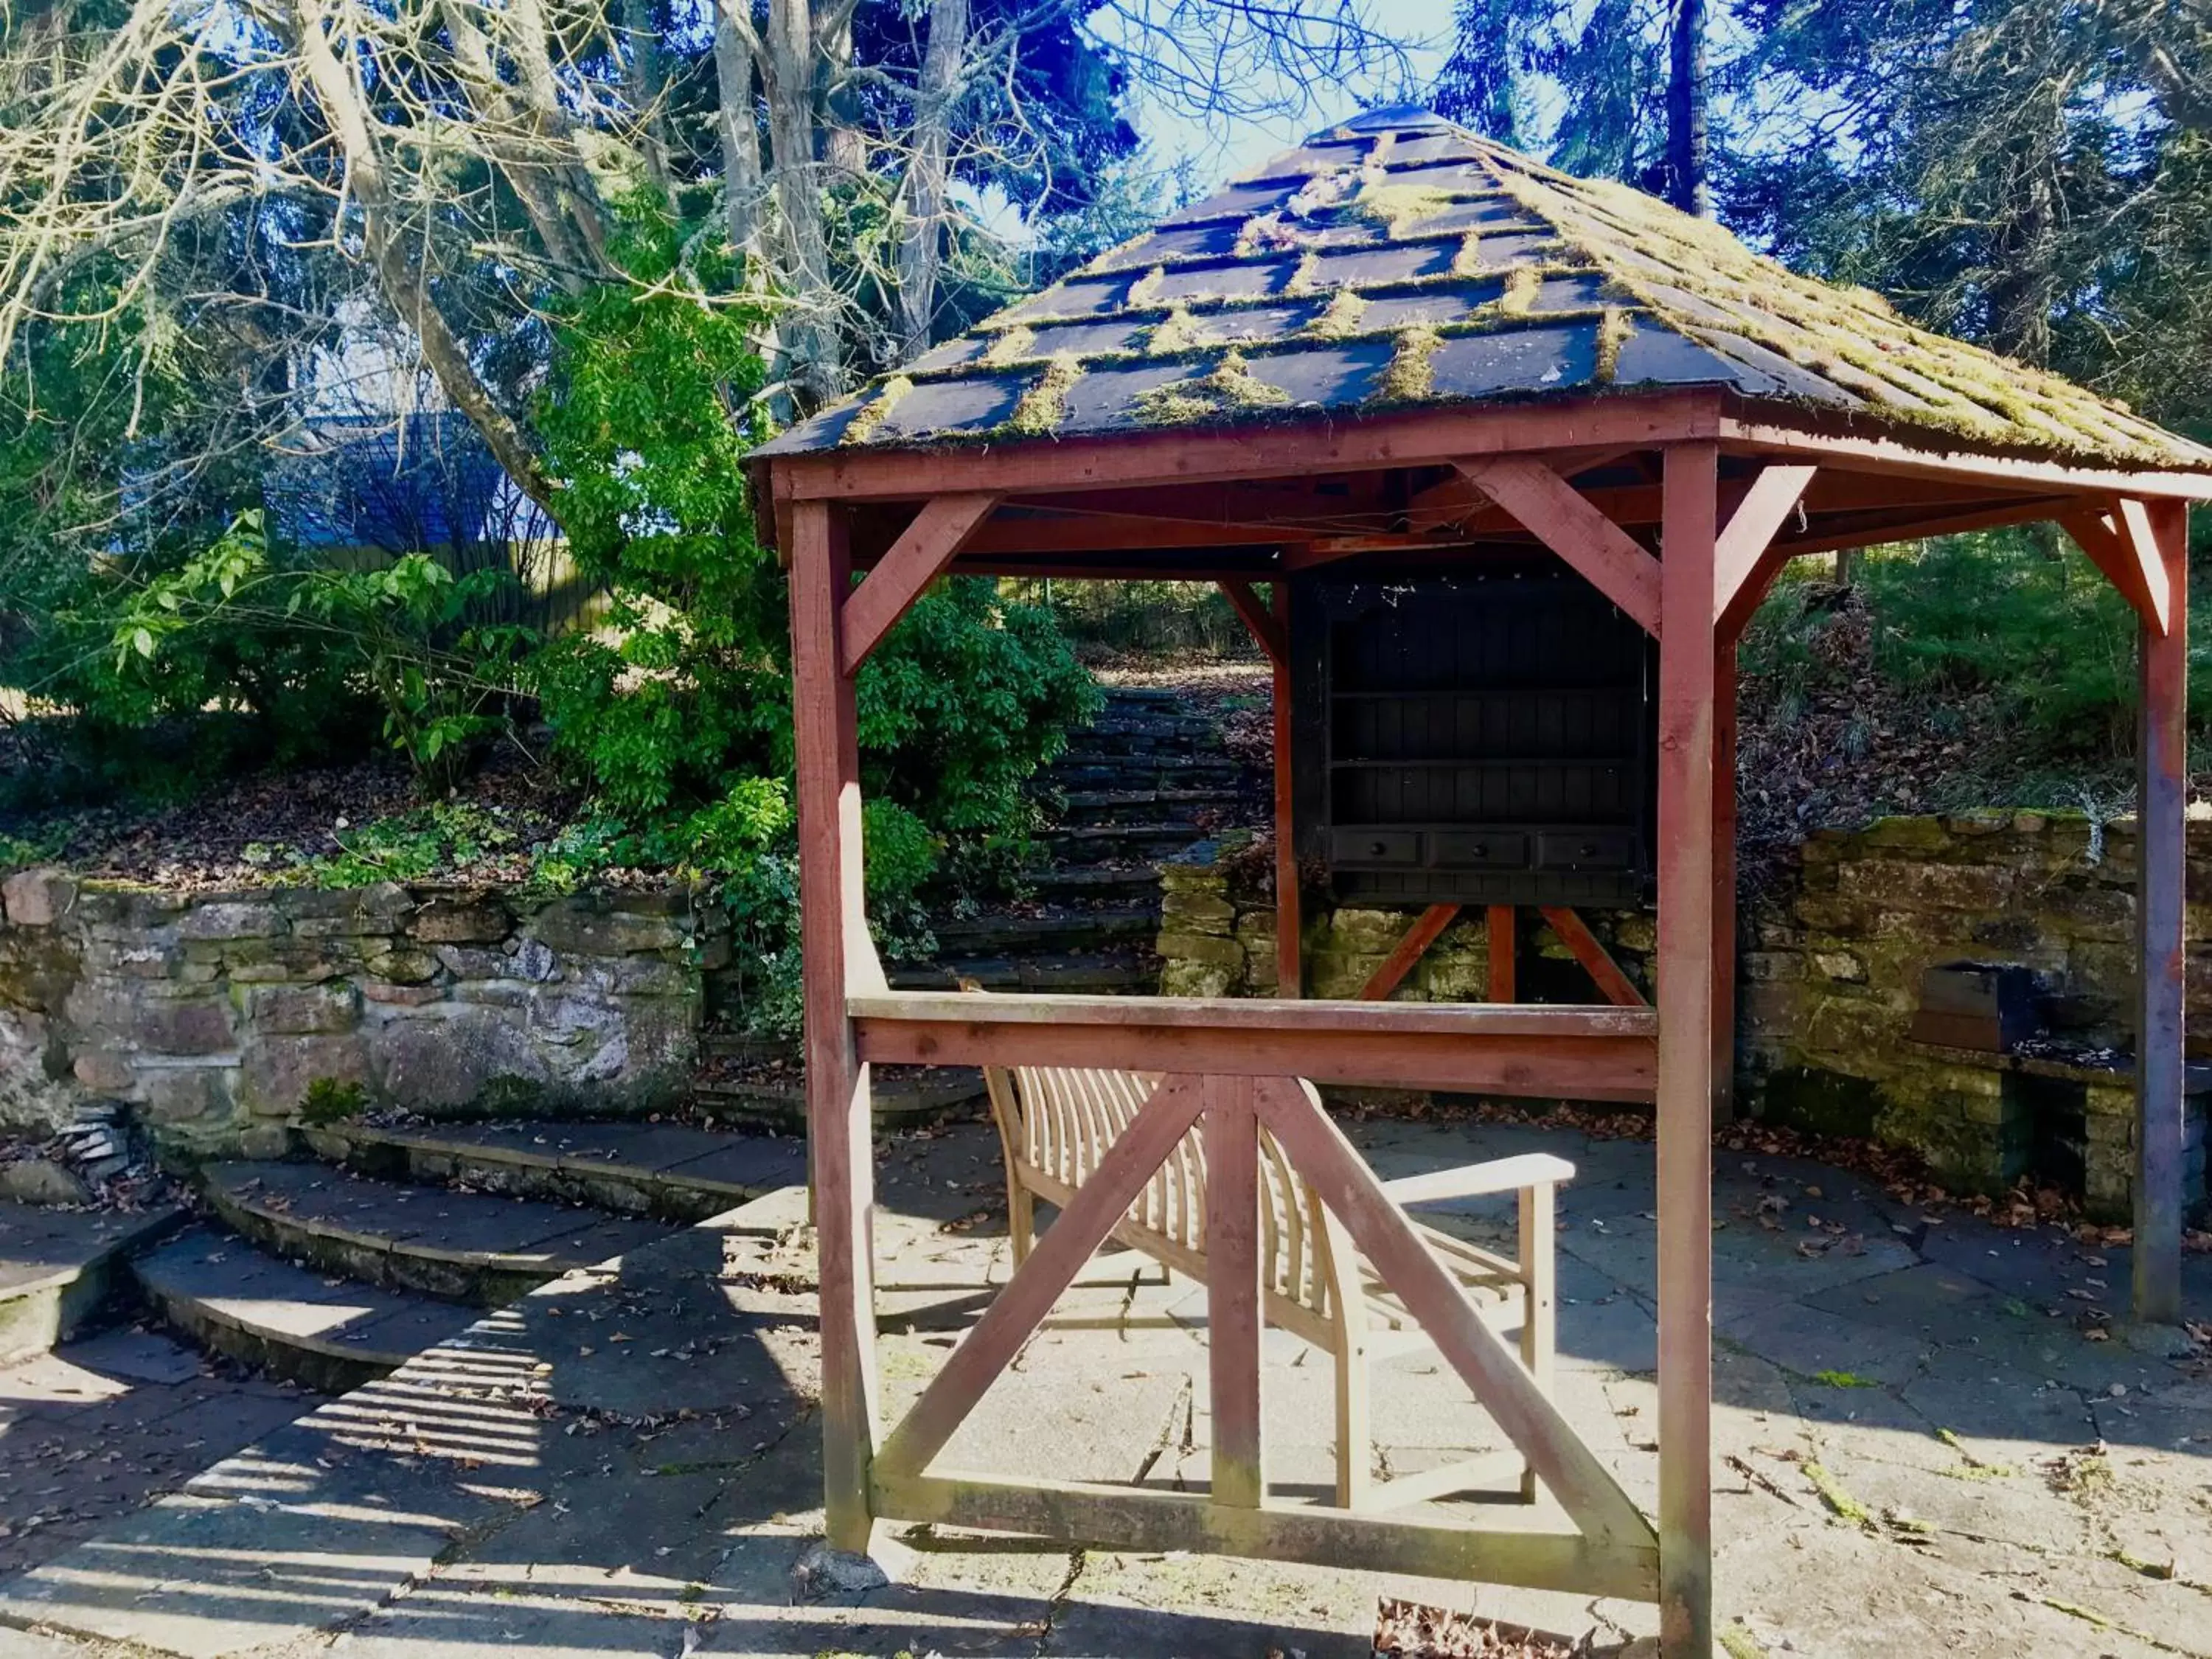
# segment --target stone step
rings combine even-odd
[[[1155,915],[1160,891],[1158,870],[1148,863],[1053,866],[1023,872],[1023,880],[1041,899],[1066,901],[1125,896],[1140,896],[1150,901]]]
[[[258,1243],[323,1270],[376,1285],[403,1288],[482,1307],[501,1306],[564,1272],[599,1263],[672,1231],[668,1225],[645,1218],[610,1216],[597,1210],[471,1192],[398,1185],[310,1163],[244,1161],[206,1164],[199,1173],[202,1191],[220,1218]]]
[[[1068,792],[1063,796],[1060,824],[1066,828],[1147,822],[1188,823],[1195,829],[1204,816],[1232,812],[1252,801],[1243,791],[1224,788],[1115,788]]]
[[[0,1366],[45,1352],[85,1326],[101,1308],[121,1279],[120,1263],[128,1253],[157,1239],[183,1221],[185,1212],[174,1205],[145,1211],[80,1210],[0,1201]]]
[[[1159,969],[1148,952],[1127,951],[1121,953],[1071,953],[1036,957],[998,957],[945,959],[925,964],[894,964],[887,967],[887,975],[894,989],[950,989],[964,979],[973,979],[986,991],[1079,994],[1148,993],[1157,989]]]
[[[1154,903],[1051,912],[1036,915],[988,915],[939,921],[932,925],[942,953],[972,957],[1013,951],[1080,949],[1088,945],[1121,940],[1152,940],[1159,932],[1160,908]]]
[[[1184,692],[1171,687],[1119,686],[1103,689],[1103,705],[1108,709],[1121,707],[1176,707],[1183,701]]]
[[[674,1124],[553,1120],[387,1127],[343,1122],[305,1130],[302,1137],[318,1157],[374,1178],[399,1182],[458,1184],[479,1191],[687,1224],[714,1217],[763,1193],[805,1179],[804,1149],[785,1141]]]
[[[1097,860],[1157,860],[1181,852],[1205,836],[1194,825],[1172,823],[1146,822],[1070,827],[1051,831],[1041,838],[1054,859],[1083,861]]]
[[[987,1097],[981,1072],[970,1066],[878,1069],[871,1087],[872,1121],[878,1134],[935,1126],[953,1119],[971,1116],[981,1109]],[[693,1099],[697,1108],[720,1121],[789,1139],[768,1143],[790,1147],[796,1170],[790,1182],[803,1184],[807,1109],[801,1084],[757,1082],[738,1078],[704,1077],[694,1083]],[[927,988],[945,988],[951,981],[931,981]],[[895,969],[888,976],[900,983]]]
[[[1073,735],[1067,748],[1043,770],[1048,779],[1062,780],[1071,772],[1091,767],[1133,775],[1153,772],[1167,776],[1223,775],[1261,781],[1264,770],[1247,766],[1219,749],[1197,753],[1135,753],[1121,748],[1110,748],[1091,744],[1085,732]]]
[[[1085,756],[1130,757],[1203,757],[1221,756],[1219,734],[1203,722],[1192,721],[1186,726],[1161,722],[1130,720],[1108,720],[1082,730],[1074,749]]]
[[[216,1225],[194,1224],[130,1262],[131,1270],[145,1300],[173,1328],[200,1346],[321,1392],[340,1393],[365,1385],[396,1369],[420,1350],[458,1334],[481,1316],[479,1310],[415,1293],[334,1278],[265,1253],[250,1241]]]

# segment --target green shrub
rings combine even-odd
[[[367,697],[380,713],[385,740],[406,758],[426,790],[442,794],[459,778],[471,747],[501,727],[515,660],[535,637],[524,629],[468,627],[462,619],[467,606],[509,576],[489,568],[457,578],[428,554],[410,554],[365,569],[333,569],[303,557],[273,555],[258,509],[242,514],[204,551],[122,594],[111,638],[114,687],[141,690],[155,706],[175,711],[222,695],[242,695],[283,728],[314,726],[349,695]]]
[[[1743,637],[1741,666],[1763,680],[1785,721],[1796,700],[1869,671],[1881,687],[1938,726],[1970,702],[2004,737],[2020,763],[2055,768],[2101,767],[2136,749],[2136,620],[2128,605],[2086,558],[2052,528],[2039,527],[1942,538],[1869,551],[1858,560],[1850,602],[1822,573],[1800,572],[1779,582]],[[2212,720],[2212,617],[2191,605],[2191,723]],[[1868,630],[1863,641],[1847,635],[1860,626]]]
[[[756,539],[742,457],[765,434],[755,414],[765,376],[755,348],[763,319],[754,308],[706,297],[681,226],[641,213],[617,252],[641,287],[596,292],[557,320],[558,374],[538,411],[576,564],[610,594],[606,629],[550,642],[528,666],[558,757],[592,797],[594,816],[543,852],[538,866],[550,882],[579,882],[594,868],[640,865],[693,872],[718,884],[738,933],[738,960],[762,964],[744,997],[748,1021],[760,1030],[796,1029],[798,974],[787,582],[774,556]],[[857,690],[872,928],[887,956],[915,956],[932,949],[921,900],[932,885],[1002,882],[1027,850],[1032,816],[1021,785],[1061,747],[1066,726],[1094,708],[1097,692],[1045,611],[1000,599],[994,582],[969,579],[939,583],[912,608],[860,672]]]

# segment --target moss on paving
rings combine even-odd
[[[1838,1518],[1870,1532],[1878,1530],[1872,1516],[1818,1460],[1807,1460],[1802,1466],[1808,1480],[1832,1513]]]

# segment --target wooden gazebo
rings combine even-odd
[[[1875,296],[1798,279],[1717,229],[1628,190],[1568,179],[1419,110],[1394,108],[1332,128],[756,452],[757,496],[790,568],[805,966],[805,1061],[819,1245],[828,1527],[834,1545],[866,1550],[875,1520],[935,1522],[1115,1546],[1265,1555],[1656,1600],[1672,1659],[1710,1653],[1711,1132],[1731,1048],[1735,641],[1778,568],[1795,556],[1956,531],[2056,520],[2140,613],[2143,713],[2135,1310],[2147,1321],[2178,1317],[2183,1137],[2182,999],[2187,503],[2212,496],[2212,454],[2055,378],[1911,328]],[[864,922],[854,675],[922,590],[945,573],[1219,582],[1276,662],[1280,995],[1246,1001],[890,992]],[[1658,641],[1656,1006],[1301,1001],[1289,766],[1287,578],[1339,560],[1408,580],[1549,552]],[[1250,1232],[1256,1127],[1265,1125],[1514,1442],[1571,1525],[1528,1532],[1268,1502],[1261,1443],[1255,1273],[1249,1251],[1216,1250],[1211,1283],[1215,1489],[1195,1495],[939,1474],[928,1463],[1170,1149],[1201,1119],[1216,1166],[1208,1214]],[[1660,1512],[1648,1521],[1449,1284],[1368,1168],[1297,1086],[1296,1078],[1529,1096],[1656,1101],[1659,1252]],[[887,1436],[879,1418],[873,1346],[870,1062],[1113,1066],[1173,1074],[950,1361],[917,1410]]]

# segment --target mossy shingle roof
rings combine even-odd
[[[1624,186],[1571,179],[1422,110],[1378,110],[1326,131],[771,441],[760,455],[1150,430],[1245,420],[1692,386],[1937,430],[1968,443],[2049,452],[2106,464],[2212,470],[2212,453],[2055,376],[1910,325],[1877,295],[1808,280],[1752,252],[1725,230]]]

